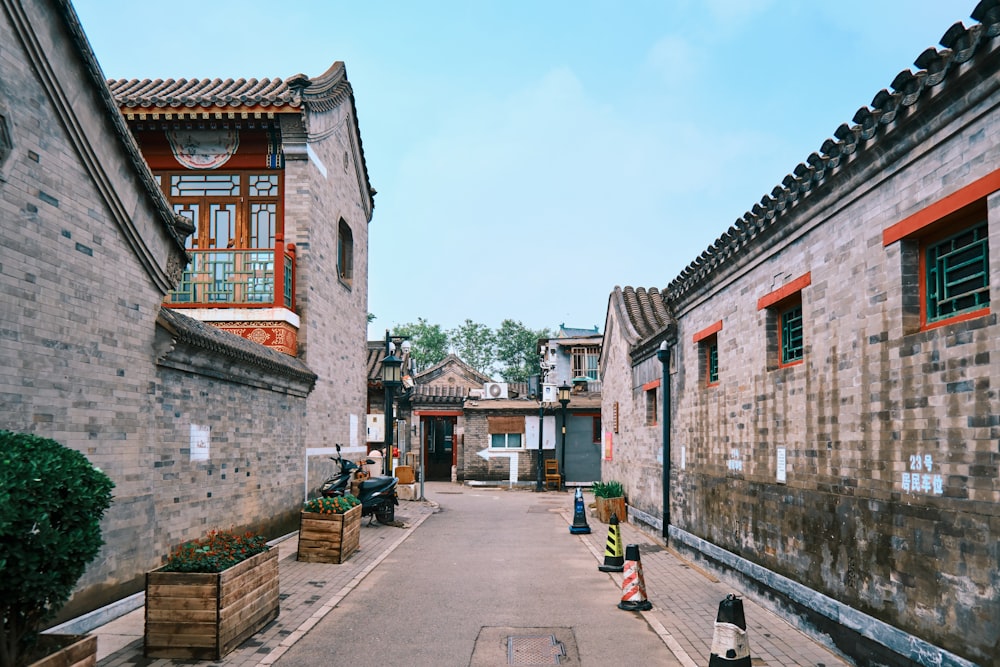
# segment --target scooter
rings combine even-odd
[[[362,516],[373,516],[379,523],[388,524],[394,521],[395,506],[399,504],[396,489],[399,478],[392,476],[380,476],[361,481],[357,495],[362,504]],[[323,497],[342,496],[350,491],[350,480],[359,466],[351,461],[343,459],[340,453],[341,445],[336,444],[337,456],[330,458],[339,464],[339,472],[325,481],[319,490]],[[365,463],[373,465],[374,460],[366,459]]]

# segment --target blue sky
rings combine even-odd
[[[685,0],[486,2],[304,1],[279,3],[250,0],[153,3],[118,0],[77,0],[74,5],[106,76],[113,78],[255,78],[321,75],[335,60],[344,61],[354,90],[370,179],[378,194],[370,228],[369,309],[377,318],[368,329],[375,339],[387,328],[424,318],[449,330],[468,319],[493,327],[510,318],[532,329],[603,326],[609,293],[617,286],[664,287],[738,218],[866,104],[958,20],[968,25],[976,0]]]

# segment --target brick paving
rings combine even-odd
[[[701,666],[708,663],[719,604],[729,593],[742,596],[752,662],[755,667],[835,667],[851,665],[774,613],[756,604],[741,591],[721,581],[631,525],[620,524],[622,545],[639,544],[640,560],[647,600],[654,606],[649,612],[640,612],[685,667]],[[577,536],[595,557],[599,565],[604,563],[609,528],[590,513],[587,521],[592,533]],[[560,511],[569,526],[573,522],[573,509]],[[623,574],[608,573],[620,590]]]
[[[402,502],[396,512],[396,520],[401,526],[385,526],[363,519],[359,550],[344,564],[301,563],[296,559],[297,533],[279,543],[280,611],[278,618],[220,661],[192,661],[144,658],[143,653],[143,607],[93,631],[98,635],[98,667],[165,667],[173,665],[194,665],[237,667],[263,667],[272,664],[293,644],[330,611],[429,516],[436,510],[436,504],[426,501]],[[109,654],[101,645],[113,647]]]
[[[365,519],[362,525],[361,548],[344,564],[299,563],[296,559],[297,533],[278,543],[282,611],[277,619],[220,661],[185,661],[143,658],[143,607],[93,631],[98,635],[98,667],[163,667],[195,664],[224,667],[267,667],[277,661],[294,643],[313,627],[438,508],[432,501],[402,502],[395,515],[402,527],[371,524]],[[641,615],[685,667],[707,665],[719,602],[731,593],[743,596],[743,592],[721,581],[629,524],[620,524],[622,543],[639,545],[646,596],[654,607]],[[837,667],[851,665],[773,613],[743,597],[753,667]],[[588,518],[592,533],[574,537],[595,556],[596,565],[603,563],[609,529],[591,513]],[[572,495],[567,494],[567,506],[556,513],[572,525]],[[608,573],[609,585],[621,590],[622,574]]]

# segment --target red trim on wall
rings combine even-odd
[[[661,379],[658,379],[647,383],[642,386],[643,391],[648,391],[655,388],[659,387],[661,383]]]
[[[698,332],[693,335],[693,342],[697,343],[722,330],[724,321],[720,320],[715,323]]]
[[[883,231],[883,246],[887,246],[895,242],[916,234],[950,214],[955,212],[966,206],[995,192],[1000,190],[1000,169],[991,173],[928,206],[914,214],[890,226]]]
[[[440,417],[456,417],[463,416],[464,412],[460,410],[438,411],[417,410],[413,411],[413,416]]]
[[[811,271],[803,275],[780,288],[765,295],[759,298],[757,304],[757,310],[762,310],[775,305],[803,289],[811,284]]]

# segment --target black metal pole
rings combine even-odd
[[[670,349],[664,340],[656,354],[662,365],[663,409],[662,430],[663,478],[662,482],[663,492],[663,519],[662,536],[669,545],[670,505],[670,470],[671,466],[670,451],[670,405],[671,401],[669,369],[670,357]]]
[[[386,402],[385,409],[386,416],[385,433],[384,441],[385,445],[383,468],[383,473],[387,476],[391,476],[391,459],[393,443],[393,426],[394,422],[393,411],[393,401],[394,387],[388,385],[385,389]]]
[[[391,452],[393,437],[393,399],[394,387],[383,381],[385,396],[385,426],[383,460],[383,474],[389,477],[391,469]],[[385,345],[386,357],[389,357],[391,348],[391,340],[389,330],[386,330]]]
[[[540,400],[539,411],[539,432],[537,452],[536,492],[541,492],[544,490],[543,483],[543,432],[544,405]]]
[[[560,474],[560,488],[564,488],[565,478],[565,451],[567,431],[567,406],[569,401],[565,399],[560,399],[560,403],[562,408],[562,426],[560,450],[559,470]]]

